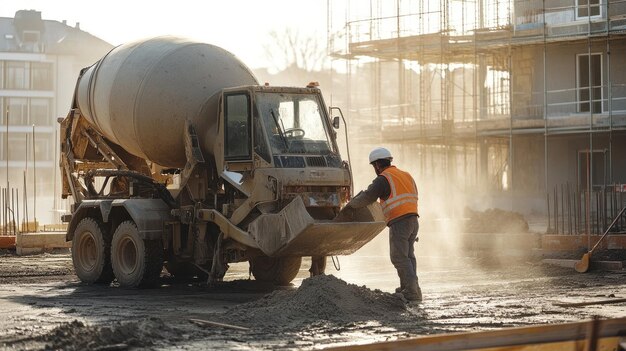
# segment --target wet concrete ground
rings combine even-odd
[[[423,303],[409,305],[401,318],[363,321],[343,324],[321,321],[295,329],[285,326],[255,328],[250,320],[232,321],[228,323],[251,327],[248,331],[199,326],[188,322],[191,317],[219,322],[220,313],[243,303],[260,299],[272,291],[272,287],[248,280],[248,264],[233,264],[223,284],[211,291],[197,282],[178,283],[164,275],[159,289],[132,290],[111,286],[87,286],[80,283],[73,272],[69,253],[21,257],[4,253],[0,258],[0,350],[24,349],[31,350],[50,348],[80,349],[80,345],[102,350],[123,349],[152,349],[175,350],[212,349],[236,350],[259,349],[314,349],[337,345],[359,344],[438,333],[500,329],[510,327],[571,322],[590,319],[594,316],[613,318],[626,316],[626,303],[570,307],[559,307],[554,303],[592,301],[626,297],[626,272],[590,272],[582,275],[572,270],[542,265],[539,260],[523,259],[500,260],[501,265],[482,257],[438,256],[419,255],[418,261],[420,282],[424,295]],[[393,293],[398,280],[386,254],[379,250],[366,250],[353,256],[340,258],[340,271],[336,271],[331,260],[326,271],[349,283]],[[308,262],[304,261],[298,276],[289,289],[296,289],[308,275]],[[69,340],[82,338],[75,348]],[[125,331],[136,336],[122,335]]]

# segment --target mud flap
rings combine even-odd
[[[321,221],[313,219],[308,213],[301,198],[297,196],[293,201],[277,214],[264,214],[251,223],[248,228],[248,233],[266,255],[275,257],[286,256],[314,256],[347,255],[355,252],[381,232],[385,226],[382,211],[379,204],[375,203],[365,208],[356,210],[350,220],[342,221]]]

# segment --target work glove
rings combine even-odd
[[[348,203],[339,213],[335,218],[334,221],[341,222],[346,222],[353,221],[354,217],[355,209]]]

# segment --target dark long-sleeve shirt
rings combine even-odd
[[[365,207],[379,199],[379,198],[385,200],[390,196],[391,189],[387,180],[383,175],[378,175],[372,182],[367,189],[362,191],[358,194],[350,201],[349,206],[355,208],[360,208]]]
[[[362,191],[351,200],[348,205],[353,208],[360,208],[365,207],[379,199],[387,200],[391,193],[391,189],[388,180],[382,175],[378,175],[372,182],[367,189]],[[402,219],[415,216],[420,217],[416,214],[407,214],[394,219],[388,223],[388,226]]]

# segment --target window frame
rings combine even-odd
[[[29,84],[30,90],[43,91],[52,91],[54,88],[54,77],[53,79],[54,68],[53,63],[44,61],[39,62],[30,62],[30,78]],[[39,80],[40,77],[35,72],[46,72],[46,76],[44,81]]]
[[[4,89],[9,90],[30,90],[30,66],[31,68],[30,61],[16,61],[13,60],[9,61],[5,61],[4,70],[3,85]],[[21,80],[22,86],[18,87],[17,80],[17,76],[21,76]],[[10,74],[9,70],[15,70],[19,70],[21,74]],[[16,67],[16,65],[20,65],[21,67]]]
[[[582,0],[575,0],[575,16],[576,20],[591,19],[603,18],[603,4],[604,0],[597,0],[597,4],[591,4],[591,2],[596,0],[585,0],[587,3],[583,5],[579,3]],[[596,15],[580,15],[580,10],[587,10],[591,12],[595,9],[593,8],[597,8],[598,14]]]
[[[224,133],[224,160],[227,162],[251,162],[253,155],[253,137],[252,132],[251,99],[249,92],[245,91],[238,91],[236,92],[229,92],[224,94],[223,102],[224,106],[224,123],[223,127]],[[247,109],[247,135],[249,136],[247,144],[248,155],[242,155],[232,156],[228,155],[229,145],[228,139],[229,135],[228,116],[229,106],[228,108],[229,98],[233,96],[245,96]]]
[[[604,113],[604,71],[603,52],[592,52],[588,53],[576,54],[576,99],[577,113]],[[581,87],[581,77],[580,72],[581,66],[580,57],[588,57],[588,63],[587,70],[590,70],[592,56],[600,56],[600,83],[599,87],[600,93],[600,111],[596,112],[593,107],[596,102],[592,93],[594,88],[592,76],[589,77],[589,85],[585,87]],[[583,89],[589,89],[590,95],[588,101],[581,101],[581,94]],[[581,106],[584,104],[589,104],[588,110],[584,111]]]

